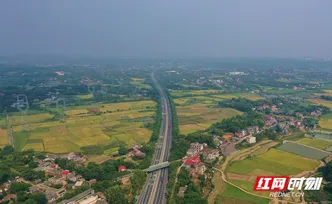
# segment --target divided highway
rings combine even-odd
[[[159,138],[156,147],[153,157],[151,165],[167,162],[169,155],[171,147],[172,137],[172,119],[169,99],[164,91],[158,82],[156,81],[154,72],[151,76],[155,86],[158,88],[160,95],[161,99],[162,113],[162,120]],[[162,204],[166,203],[166,189],[168,178],[168,168],[163,168],[165,169],[160,169],[148,174],[147,179],[140,196],[138,200],[138,204]]]

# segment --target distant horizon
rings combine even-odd
[[[162,59],[169,60],[193,60],[197,59],[218,60],[235,60],[239,59],[240,60],[246,59],[250,60],[252,59],[283,60],[325,60],[329,61],[332,60],[332,57],[312,57],[308,56],[298,57],[282,57],[264,56],[260,56],[255,57],[251,56],[227,57],[220,57],[198,56],[173,56],[175,57],[169,56],[159,56],[161,57],[155,56],[151,57],[147,56],[96,56],[74,55],[43,55],[21,54],[14,54],[10,55],[0,54],[0,58],[20,58],[35,59],[33,58],[46,59],[58,58],[63,59],[70,59],[103,60],[126,60],[124,59],[133,60],[164,60]]]

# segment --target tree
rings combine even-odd
[[[30,168],[34,168],[38,167],[37,163],[32,160],[28,163],[28,165]]]
[[[38,204],[38,202],[32,199],[28,199],[23,203],[26,204]]]
[[[35,201],[39,204],[47,204],[48,202],[48,201],[45,194],[43,193],[39,193],[35,194],[31,194],[29,197],[29,199],[31,199]]]
[[[15,182],[11,184],[10,187],[10,193],[14,194],[13,193],[21,192],[25,192],[29,190],[29,187],[32,185],[25,183]]]
[[[330,163],[329,161],[325,167],[324,166],[322,170],[324,179],[329,182],[332,182],[332,161],[330,161]]]
[[[2,183],[7,181],[11,174],[10,170],[8,166],[4,164],[0,164],[0,184],[2,184]]]
[[[281,133],[282,131],[281,127],[278,125],[276,127],[276,131],[277,133]]]
[[[23,172],[23,178],[27,180],[32,181],[38,179],[43,179],[45,175],[43,171],[34,171],[30,169],[29,169]]]
[[[124,155],[127,154],[128,150],[126,146],[124,145],[120,145],[119,150],[118,151],[120,155]]]
[[[11,146],[5,146],[2,150],[3,153],[8,155],[9,154],[13,153],[14,152],[14,148]]]
[[[109,188],[105,191],[105,195],[107,199],[108,203],[125,204],[129,203],[128,202],[128,201],[125,196],[125,195],[120,186],[114,186]]]

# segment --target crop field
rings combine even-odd
[[[225,186],[224,190],[217,196],[215,203],[221,204],[222,203],[230,203],[249,204],[267,204],[271,201],[268,199],[262,198],[251,195],[246,193],[235,187],[231,185],[226,183]]]
[[[254,193],[258,195],[267,196],[269,196],[269,192],[264,192],[254,191],[253,188],[254,184],[255,186],[255,181],[253,182],[245,180],[229,180],[232,184],[236,184],[235,185],[240,187],[248,191],[249,192]],[[264,175],[266,176],[265,173]]]
[[[184,97],[190,97],[195,96],[206,95],[219,94],[223,93],[223,90],[214,90],[210,89],[212,90],[190,90],[192,91],[186,90],[169,90],[171,95],[175,98]]]
[[[153,88],[149,85],[144,83],[145,81],[145,79],[141,78],[132,78],[131,84],[136,86],[138,88],[151,89]]]
[[[332,135],[328,134],[319,133],[315,133],[316,135],[316,139],[323,140],[323,141],[332,142]]]
[[[323,116],[322,116],[320,120],[319,119],[319,124],[322,128],[327,129],[332,129],[332,114],[328,114]]]
[[[325,141],[313,138],[300,138],[302,139],[295,141],[298,143],[307,145],[312,146],[316,148],[323,149],[323,150],[329,148],[331,145],[332,147],[332,142]]]
[[[9,143],[8,139],[9,139],[7,134],[7,130],[1,129],[0,130],[0,147],[2,147],[8,145],[8,141]]]
[[[239,114],[243,114],[241,112],[231,108],[210,108],[208,107],[204,104],[193,104],[195,105],[185,106],[176,106],[179,123],[180,133],[185,135],[199,130],[203,130],[208,128],[209,127],[213,124],[225,118],[229,118]]]
[[[242,160],[231,163],[228,169],[229,172],[239,174],[245,175],[249,175],[253,178],[251,180],[256,178],[257,175],[294,175],[299,173],[305,171],[311,170],[315,168],[319,165],[319,161],[307,158],[290,153],[280,150],[272,148],[267,152],[249,159]]]
[[[79,95],[78,98],[81,99],[85,100],[88,99],[92,99],[93,98],[93,94],[87,94],[85,95]]]
[[[322,151],[305,146],[303,146],[303,145],[291,142],[286,142],[288,143],[285,143],[277,149],[281,150],[305,157],[313,159],[321,159],[327,156],[328,156],[328,154]]]
[[[258,100],[264,99],[265,98],[261,96],[256,94],[248,93],[235,93],[233,94],[225,94],[215,95],[212,97],[223,99],[241,98],[247,98],[247,99],[255,101]]]
[[[331,109],[332,107],[332,101],[329,101],[321,99],[310,99],[309,101],[317,104],[325,106]]]
[[[332,94],[332,90],[324,90],[324,92],[331,94]]]
[[[129,102],[109,104],[104,104],[97,109],[103,113],[97,114],[92,110],[85,108],[66,111],[65,121],[63,122],[53,119],[53,115],[49,114],[46,118],[45,114],[31,115],[31,117],[35,116],[40,119],[30,120],[29,131],[22,131],[22,124],[17,124],[13,126],[14,134],[14,143],[17,150],[35,149],[37,151],[43,151],[56,153],[75,152],[79,152],[81,147],[93,145],[106,145],[115,142],[122,142],[128,145],[135,143],[144,143],[149,142],[152,132],[144,127],[144,123],[153,121],[155,115],[156,103],[152,101],[140,101],[136,102]],[[105,153],[110,154],[118,149],[114,148],[109,150]],[[0,136],[1,138],[3,133],[1,129]],[[45,118],[50,120],[45,121]]]
[[[43,122],[47,120],[52,119],[54,116],[48,113],[41,113],[43,114],[26,115],[22,117],[18,115],[16,115],[11,117],[11,122],[13,126],[21,125],[24,119],[27,123],[34,123]],[[4,119],[0,121],[0,125],[2,125],[2,127],[5,123],[5,119]]]

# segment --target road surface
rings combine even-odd
[[[151,76],[155,86],[157,87],[160,94],[161,99],[162,111],[162,120],[159,139],[157,143],[155,152],[152,161],[152,165],[153,165],[168,161],[169,154],[171,146],[172,136],[172,121],[170,105],[169,99],[163,89],[156,80],[153,72]],[[144,186],[138,201],[139,204],[162,204],[166,203],[166,193],[167,187],[166,189],[168,178],[168,169],[164,168],[151,173],[147,176],[147,180]]]

